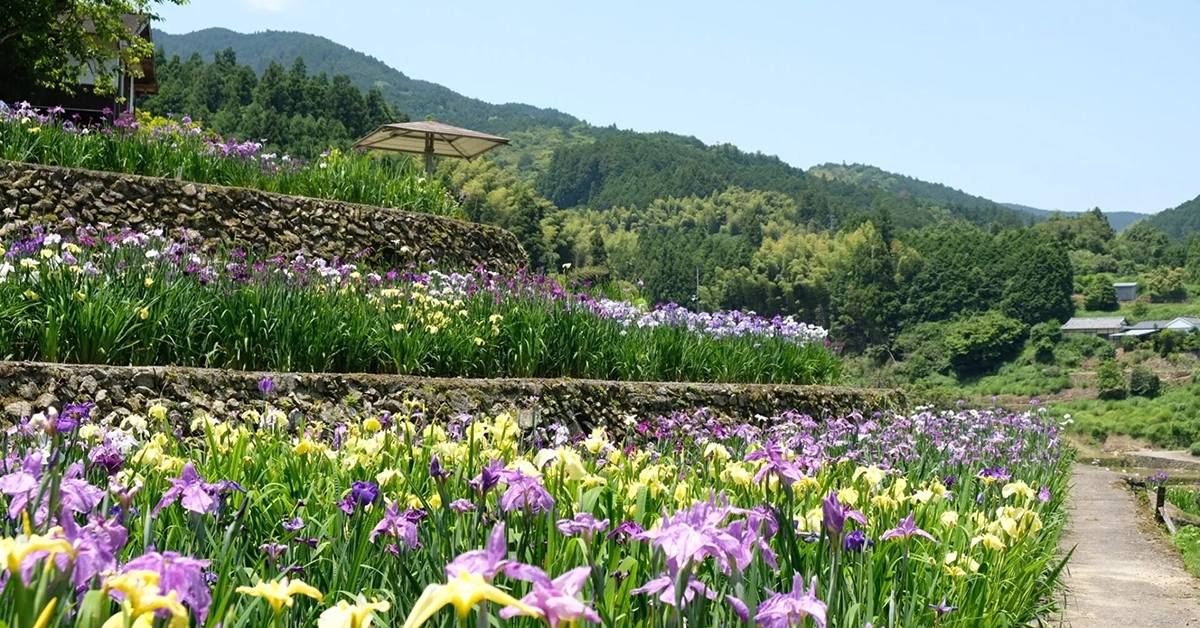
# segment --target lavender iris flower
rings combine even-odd
[[[853,520],[864,526],[868,525],[865,516],[860,512],[842,504],[839,499],[836,492],[832,492],[822,502],[823,519],[822,521],[827,533],[839,543],[844,530],[847,519]]]
[[[527,510],[534,513],[547,512],[552,511],[555,505],[555,500],[544,487],[540,479],[525,475],[519,471],[504,471],[503,481],[509,486],[499,501],[500,508],[506,512],[517,510]]]
[[[386,509],[384,517],[375,527],[369,535],[369,539],[373,544],[376,538],[380,535],[403,541],[411,550],[421,546],[418,536],[418,529],[416,523],[399,510],[399,502],[392,502]]]
[[[78,592],[90,589],[94,579],[104,573],[116,571],[118,564],[117,558],[128,539],[128,530],[114,519],[92,518],[82,529],[77,525],[73,516],[65,513],[60,519],[64,536],[71,545],[74,552],[73,558],[63,555],[55,556],[60,569],[66,571],[67,562],[73,562],[72,583]]]
[[[590,540],[595,533],[602,532],[608,528],[609,524],[609,519],[599,520],[589,513],[579,513],[572,519],[562,519],[557,522],[557,528],[563,535],[568,536],[582,535],[586,539]]]
[[[264,394],[268,394],[272,392],[274,388],[274,384],[272,379],[268,378],[264,378],[258,382],[258,390]]]
[[[1046,486],[1042,486],[1039,490],[1037,496],[1038,501],[1044,503],[1048,502],[1052,500],[1052,495],[1050,490]]]
[[[630,591],[633,595],[643,594],[658,595],[658,599],[663,603],[675,607],[678,600],[679,606],[685,606],[693,600],[698,593],[711,600],[716,599],[717,593],[695,578],[694,574],[689,573],[683,591],[677,591],[676,587],[679,580],[679,566],[674,559],[668,558],[667,571],[641,586]]]
[[[606,539],[611,540],[616,539],[619,544],[630,538],[635,538],[645,531],[637,522],[627,521],[621,523],[606,535]]]
[[[511,564],[505,569],[506,576],[534,583],[533,590],[521,599],[524,604],[540,611],[550,628],[557,628],[561,626],[574,626],[580,619],[596,623],[602,622],[600,616],[591,608],[582,602],[578,597],[591,572],[590,567],[580,567],[569,571],[552,580],[540,569],[529,565]],[[514,607],[507,607],[499,611],[500,618],[508,619],[525,614],[521,610]]]
[[[811,590],[805,590],[803,576],[796,574],[793,581],[793,591],[787,594],[767,592],[771,595],[759,605],[755,618],[756,624],[763,628],[791,628],[804,625],[805,618],[810,618],[821,628],[826,626],[827,605],[816,597],[816,577],[812,577]]]
[[[285,531],[294,532],[301,530],[305,527],[304,520],[298,516],[291,520],[282,522],[281,525]]]
[[[191,608],[197,619],[198,625],[204,625],[212,599],[203,570],[209,566],[210,561],[183,556],[175,552],[151,552],[132,560],[124,566],[123,573],[138,570],[150,570],[160,574],[159,586],[163,594],[175,592],[178,600]]]
[[[42,469],[42,455],[38,452],[32,452],[24,458],[20,465],[20,468],[0,477],[0,493],[7,495],[11,498],[8,512],[10,519],[18,519],[21,513],[38,490]]]
[[[169,480],[172,486],[163,495],[160,501],[153,509],[151,514],[155,516],[165,507],[178,500],[185,510],[201,514],[208,513],[215,514],[219,507],[218,495],[222,486],[218,483],[206,483],[196,470],[192,462],[188,462],[183,467],[180,478]]]
[[[476,505],[468,500],[464,499],[456,499],[449,504],[449,508],[454,511],[459,513],[463,513],[474,510],[476,509]]]
[[[445,572],[449,580],[457,577],[459,573],[465,573],[478,574],[490,583],[508,564],[505,530],[504,522],[496,524],[489,537],[486,548],[482,550],[472,550],[461,554],[445,566]]]
[[[907,541],[914,536],[920,536],[936,543],[938,542],[932,535],[916,526],[914,513],[910,512],[908,516],[899,523],[897,527],[884,533],[880,539],[887,540],[897,538]]]

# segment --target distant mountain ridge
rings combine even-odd
[[[1200,196],[1185,202],[1174,208],[1168,209],[1148,217],[1144,220],[1146,225],[1159,229],[1168,235],[1171,239],[1178,240],[1186,238],[1192,234],[1200,232]]]
[[[830,179],[859,185],[880,187],[894,193],[922,198],[941,203],[976,208],[1001,207],[1017,211],[1032,216],[1038,220],[1045,220],[1056,213],[1071,216],[1083,213],[1078,211],[1047,210],[1014,203],[1003,203],[970,194],[943,184],[933,183],[883,170],[877,167],[863,164],[838,164],[826,163],[809,169],[808,173]],[[1133,223],[1148,216],[1134,212],[1103,212],[1114,230],[1121,231]]]
[[[493,104],[460,94],[439,84],[411,78],[375,58],[319,36],[299,32],[269,31],[245,34],[222,28],[212,28],[185,34],[155,33],[156,43],[165,55],[186,58],[196,54],[210,61],[217,52],[234,48],[240,63],[248,64],[259,74],[273,61],[289,67],[296,57],[302,57],[310,73],[345,74],[361,89],[379,88],[387,100],[416,120],[431,115],[438,120],[497,134],[517,134],[528,147],[508,149],[513,157],[497,156],[533,179],[551,177],[537,186],[558,202],[602,203],[612,197],[640,201],[682,191],[703,196],[731,185],[762,184],[762,188],[797,195],[809,176],[834,184],[887,192],[919,203],[907,209],[920,213],[898,221],[911,227],[942,217],[958,217],[983,225],[996,220],[1009,225],[1045,219],[1054,212],[1012,203],[1000,203],[947,186],[889,172],[870,165],[821,164],[805,171],[766,155],[742,152],[733,147],[705,146],[694,138],[667,133],[647,134],[595,126],[561,111],[519,103]],[[628,164],[617,149],[622,142],[662,153],[657,163]],[[1131,212],[1106,213],[1113,228],[1119,230],[1146,216]],[[845,189],[836,193],[847,199],[854,195]],[[856,199],[870,206],[869,196]],[[668,159],[671,154],[691,159]]]
[[[155,33],[156,44],[168,56],[177,55],[185,59],[197,53],[210,62],[217,52],[230,48],[237,52],[239,62],[251,65],[259,75],[273,60],[288,68],[296,57],[302,57],[311,73],[345,74],[361,89],[379,88],[387,100],[415,119],[422,119],[427,115],[486,132],[503,133],[536,125],[568,128],[581,123],[579,119],[556,110],[515,103],[497,105],[464,96],[439,84],[411,78],[379,60],[323,37],[299,32],[269,31],[245,34],[222,28],[211,28],[184,34]]]

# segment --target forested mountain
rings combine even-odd
[[[1147,217],[1148,214],[1133,212],[1113,212],[1103,211],[1113,229],[1118,232],[1122,231],[1134,223]],[[1086,212],[1064,212],[1057,210],[1048,210],[1011,203],[1000,203],[1005,207],[1030,214],[1039,219],[1047,219],[1056,214],[1071,216],[1077,216]]]
[[[387,101],[417,120],[431,114],[439,120],[483,131],[502,134],[536,125],[569,127],[579,123],[578,119],[560,112],[516,103],[496,105],[464,96],[438,84],[412,78],[374,58],[322,37],[305,33],[272,31],[244,34],[221,28],[212,28],[181,35],[155,32],[155,41],[168,57],[176,55],[186,59],[197,53],[205,60],[212,60],[217,53],[232,48],[241,62],[249,65],[261,75],[272,61],[289,67],[298,56],[302,58],[313,73],[324,73],[330,76],[345,75],[361,90],[379,89]]]
[[[1183,239],[1200,232],[1200,196],[1199,196],[1174,208],[1165,210],[1145,219],[1145,224],[1160,230],[1167,234],[1171,238],[1176,240]]]
[[[903,196],[912,196],[929,200],[944,205],[955,205],[967,207],[982,207],[991,208],[1000,204],[985,198],[976,196],[942,184],[926,182],[918,179],[885,171],[875,166],[856,164],[851,165],[827,163],[809,169],[810,174],[857,185],[878,187]]]
[[[1001,203],[982,197],[976,196],[942,184],[927,182],[914,178],[886,171],[874,166],[859,164],[850,165],[826,163],[809,169],[810,174],[858,185],[879,187],[900,195],[920,198],[937,204],[986,209],[1005,208],[1033,216],[1037,220],[1045,220],[1058,213],[1074,217],[1085,212],[1060,212],[1011,203]],[[1114,230],[1120,232],[1134,222],[1143,219],[1146,215],[1133,212],[1103,212]]]

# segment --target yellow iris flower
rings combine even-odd
[[[313,587],[300,580],[290,580],[286,576],[278,581],[270,581],[264,580],[252,587],[237,587],[236,592],[255,597],[265,598],[272,607],[273,612],[278,613],[284,605],[292,607],[294,603],[293,596],[298,595],[304,595],[314,599],[319,602],[323,599],[323,594]]]
[[[344,600],[338,602],[338,604],[325,610],[318,619],[318,628],[370,628],[374,613],[390,611],[391,606],[388,601],[378,601],[368,602],[360,595],[353,605]]]
[[[438,611],[446,605],[453,605],[460,619],[467,617],[472,608],[483,601],[488,600],[504,606],[512,606],[533,617],[542,617],[542,612],[527,605],[485,581],[481,575],[461,571],[457,576],[451,579],[445,584],[432,584],[427,587],[413,607],[402,628],[416,628],[423,625]]]
[[[156,611],[164,610],[171,614],[168,624],[169,628],[186,628],[188,624],[188,611],[177,599],[174,590],[164,596],[158,585],[160,576],[157,572],[146,570],[137,570],[109,577],[104,586],[105,592],[116,590],[124,593],[127,599],[121,604],[122,611],[110,617],[101,628],[120,628],[127,625],[127,618],[132,618],[132,628],[150,628],[154,625]]]
[[[64,538],[56,538],[54,532],[59,529],[54,527],[48,535],[42,535],[26,534],[13,538],[0,539],[0,564],[5,565],[11,574],[20,573],[21,563],[31,553],[43,551],[49,552],[47,563],[52,562],[55,555],[61,552],[73,557],[71,545]]]

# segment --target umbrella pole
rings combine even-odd
[[[427,134],[425,140],[425,149],[424,153],[425,163],[425,171],[427,175],[432,175],[434,168],[434,139],[432,134]]]

